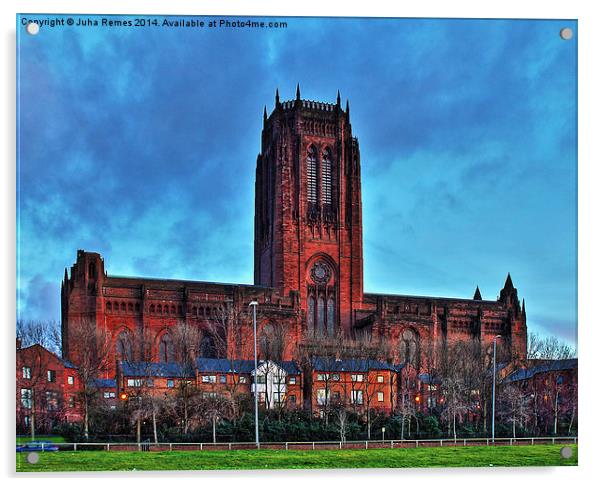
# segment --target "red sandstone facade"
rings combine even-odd
[[[226,306],[242,317],[252,299],[259,302],[258,334],[278,326],[286,335],[284,350],[278,359],[291,360],[307,334],[333,334],[340,331],[351,337],[363,331],[390,342],[393,363],[410,363],[419,369],[424,361],[424,344],[434,340],[445,342],[474,338],[488,345],[497,334],[499,347],[506,349],[516,361],[524,361],[526,354],[526,314],[509,275],[496,301],[482,300],[478,288],[473,299],[464,299],[398,295],[365,294],[363,288],[362,212],[359,141],[353,135],[348,104],[342,109],[339,95],[335,104],[302,100],[298,88],[296,100],[281,102],[277,91],[275,107],[270,116],[264,111],[261,151],[257,158],[255,189],[255,250],[254,285],[245,285],[115,276],[108,274],[101,254],[80,250],[70,272],[65,271],[61,294],[62,310],[63,357],[78,364],[78,343],[73,338],[74,331],[85,318],[112,335],[114,354],[106,378],[113,378],[119,359],[141,360],[134,338],[143,331],[152,338],[153,360],[164,361],[171,329],[180,321],[200,328],[207,343],[212,341],[210,321]],[[252,339],[239,344],[232,340],[228,345],[244,359],[252,359]],[[242,334],[251,335],[250,319],[237,318]],[[207,357],[215,352],[211,346],[200,347]]]

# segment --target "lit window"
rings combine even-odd
[[[377,375],[377,382],[380,383],[384,383],[384,376],[382,375]]]
[[[202,378],[202,382],[205,383],[216,383],[216,376],[214,375],[203,375]]]
[[[32,407],[32,390],[30,389],[21,389],[21,402],[23,407],[29,409]]]
[[[247,382],[247,378],[245,376],[241,376],[239,380],[240,383],[242,384],[246,384]]]
[[[58,396],[57,392],[51,391],[46,391],[46,406],[47,410],[52,411],[54,411],[58,409]]]
[[[142,380],[140,379],[128,379],[127,381],[127,385],[131,387],[141,387],[142,385]]]
[[[351,393],[351,402],[354,404],[363,404],[363,391],[361,390],[352,390]]]
[[[74,408],[75,406],[75,397],[73,396],[69,396],[69,408]]]
[[[289,384],[296,384],[296,377],[292,376],[290,377],[289,378]]]
[[[382,392],[377,392],[377,401],[380,402],[384,402],[384,393]]]
[[[73,385],[74,383],[74,377],[72,376],[68,376],[67,379],[67,381],[69,385]]]
[[[328,403],[329,393],[327,393],[326,389],[318,389],[317,392],[317,401],[318,405],[325,405]]]
[[[351,377],[353,382],[363,382],[363,378],[364,378],[362,374],[352,374]]]
[[[225,384],[227,383],[227,379],[226,375],[220,375],[220,382],[221,384]]]
[[[56,378],[56,374],[54,370],[48,370],[47,373],[47,378],[48,382],[55,382]]]
[[[340,376],[337,372],[336,374],[332,374],[331,376],[331,380],[334,381],[340,381]]]
[[[24,379],[31,379],[31,368],[29,367],[23,367],[22,370]]]
[[[167,382],[167,387],[169,388],[173,388],[174,386],[174,380],[172,379],[168,379]]]

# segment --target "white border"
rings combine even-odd
[[[3,113],[0,134],[4,151],[0,190],[2,234],[0,305],[6,350],[2,364],[6,383],[13,387],[15,300],[15,13],[21,12],[67,13],[192,14],[282,15],[408,17],[556,18],[579,19],[579,285],[580,431],[579,468],[458,469],[289,471],[259,472],[206,472],[124,473],[61,475],[15,475],[12,432],[14,423],[14,394],[5,392],[2,407],[5,422],[3,448],[4,471],[10,482],[28,483],[36,481],[87,482],[104,485],[109,481],[143,481],[158,485],[173,476],[177,481],[212,481],[265,485],[266,481],[285,483],[289,486],[324,480],[330,482],[343,480],[345,484],[365,484],[374,480],[381,484],[402,482],[413,483],[464,484],[470,481],[496,485],[518,480],[531,483],[543,480],[547,484],[575,484],[593,479],[602,439],[601,414],[596,409],[601,405],[598,374],[602,323],[597,315],[601,274],[600,255],[602,248],[600,225],[600,167],[602,160],[599,115],[602,111],[600,92],[602,85],[600,50],[602,44],[600,19],[594,2],[559,1],[531,2],[512,0],[489,2],[462,0],[418,1],[396,5],[379,0],[352,5],[344,1],[305,0],[300,2],[231,0],[224,2],[173,0],[166,2],[124,0],[62,1],[6,0],[1,3],[3,44],[2,58],[4,70],[2,96]]]

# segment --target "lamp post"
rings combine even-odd
[[[496,376],[496,342],[497,338],[501,338],[501,335],[496,335],[493,339],[493,366],[492,373],[493,377],[492,384],[492,428],[491,426],[492,432],[492,443],[496,442],[495,441],[495,398]]]
[[[385,439],[385,435],[386,427],[383,426],[381,430],[382,432],[382,440],[384,443]]]
[[[258,401],[257,378],[257,335],[256,312],[258,302],[254,300],[250,302],[249,306],[252,306],[253,310],[253,326],[254,348],[254,368],[255,372],[254,383],[254,395],[255,417],[255,437],[256,447],[259,448],[259,435],[258,412]]]

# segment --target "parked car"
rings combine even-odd
[[[55,444],[51,442],[45,441],[34,441],[22,444],[16,445],[16,452],[42,452],[40,451],[49,452],[55,452],[59,450],[59,447]]]

